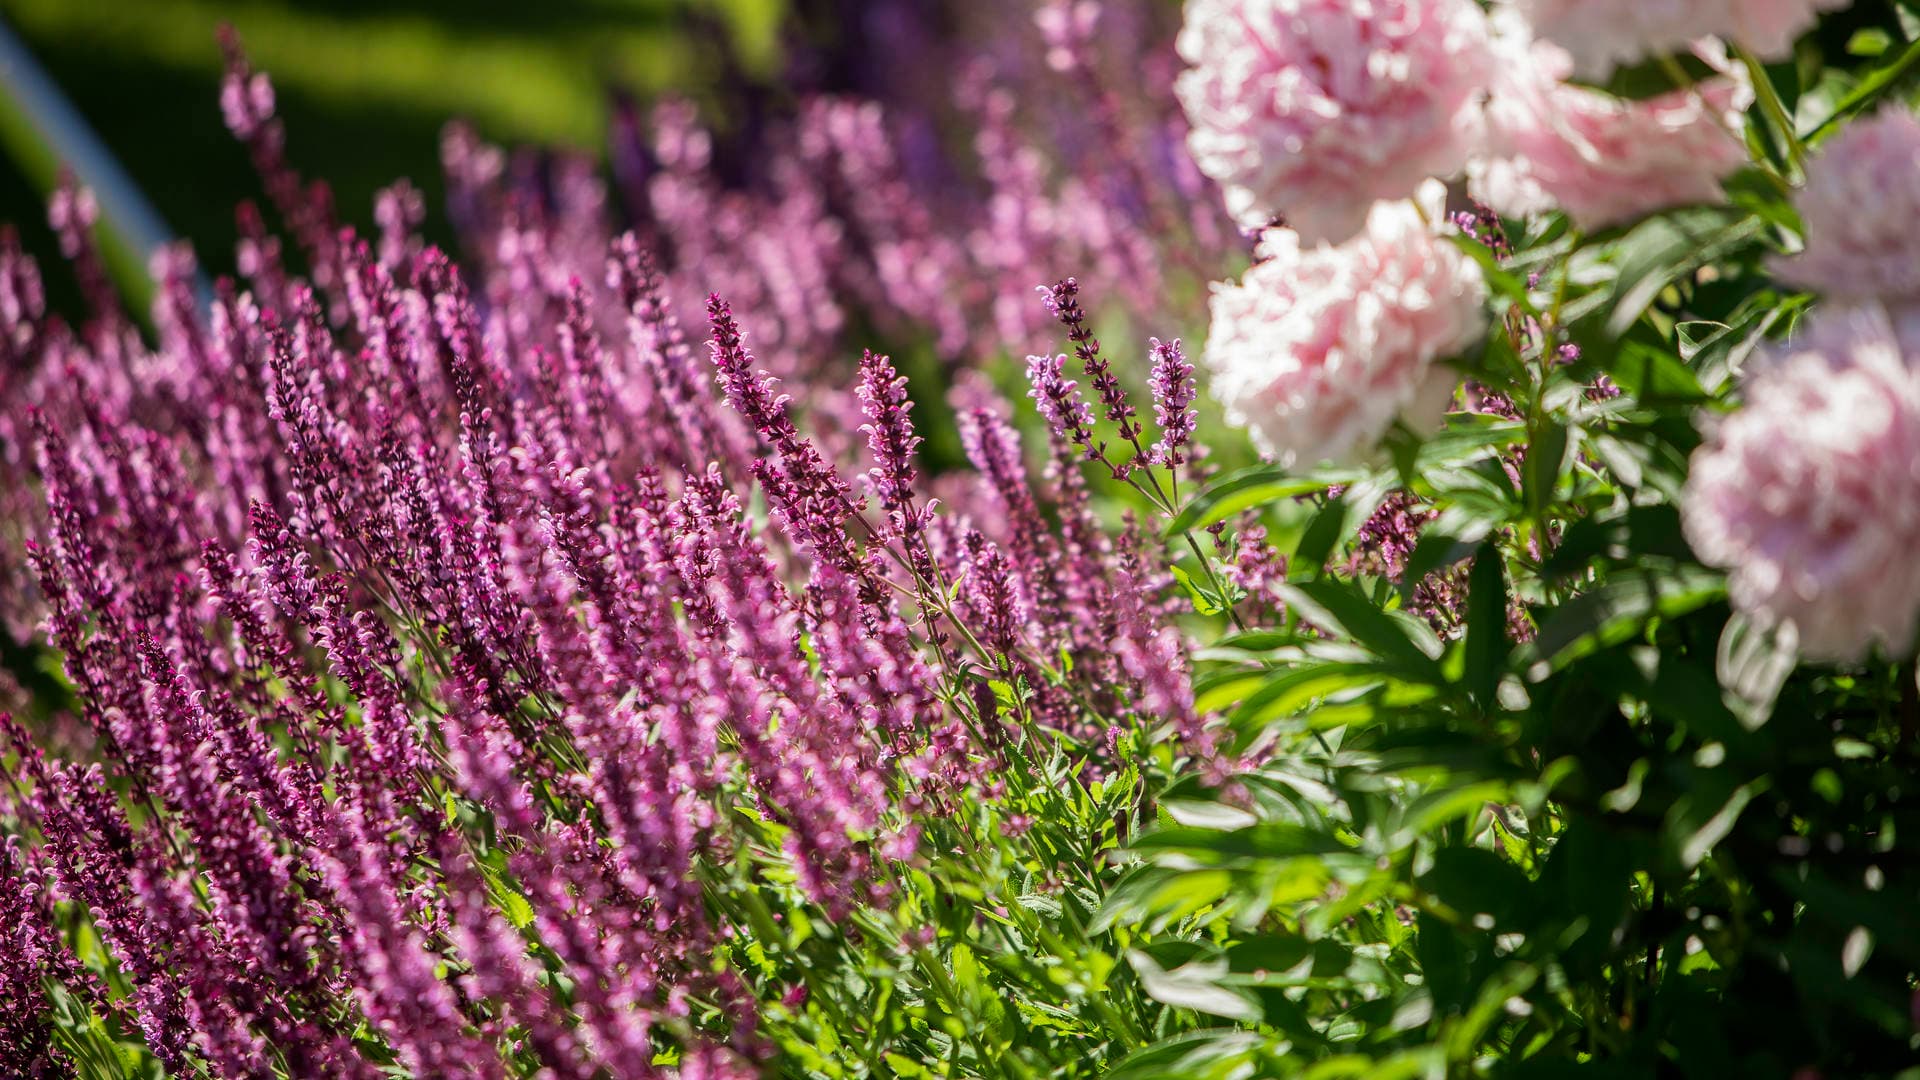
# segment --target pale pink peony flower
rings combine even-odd
[[[1309,243],[1342,241],[1359,231],[1374,200],[1407,197],[1427,178],[1458,174],[1477,140],[1479,101],[1488,66],[1486,18],[1471,0],[1189,0],[1176,47],[1190,67],[1177,78],[1176,91],[1191,123],[1189,146],[1200,169],[1223,186],[1229,210],[1247,226],[1264,226],[1281,217]]]
[[[1495,16],[1495,85],[1486,109],[1486,145],[1469,167],[1470,186],[1477,198],[1504,215],[1524,216],[1559,207],[1581,228],[1591,230],[1627,223],[1659,209],[1722,200],[1721,179],[1749,161],[1740,116],[1752,101],[1752,89],[1741,72],[1644,101],[1631,101],[1565,82],[1572,69],[1566,51],[1551,43],[1530,38],[1526,26],[1506,11]]]
[[[1484,335],[1486,288],[1477,264],[1432,229],[1409,201],[1377,203],[1360,235],[1342,245],[1305,248],[1292,230],[1268,229],[1257,262],[1237,285],[1215,284],[1211,304],[1211,328],[1205,354],[1212,393],[1224,403],[1229,421],[1246,426],[1261,449],[1286,465],[1348,459],[1372,448],[1398,417],[1415,428],[1436,426],[1458,383],[1458,374],[1438,361],[1469,348]],[[1431,221],[1441,220],[1442,186],[1431,182],[1421,192]]]
[[[1603,77],[1616,66],[1686,51],[1689,44],[1702,37],[1717,36],[1737,44],[1763,58],[1774,59],[1790,54],[1796,39],[1813,25],[1820,12],[1845,8],[1852,0],[1516,0],[1517,7],[1539,34],[1571,52],[1576,75],[1587,80]]]
[[[1895,657],[1912,648],[1920,601],[1920,370],[1906,357],[1885,311],[1873,304],[1820,312],[1797,342],[1777,349],[1750,373],[1741,409],[1709,423],[1706,442],[1695,454],[1681,504],[1686,536],[1702,562],[1728,570],[1731,604],[1763,626],[1792,628],[1804,656],[1837,663],[1863,659],[1877,645]]]
[[[1799,287],[1840,298],[1890,298],[1906,301],[1920,300],[1920,243],[1910,224],[1920,220],[1920,118],[1906,108],[1892,105],[1872,117],[1845,126],[1808,165],[1805,188],[1797,200],[1806,238],[1802,253],[1773,262],[1777,277]]]

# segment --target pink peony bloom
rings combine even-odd
[[[1399,417],[1416,426],[1434,426],[1450,401],[1459,376],[1437,361],[1474,345],[1484,333],[1486,288],[1476,264],[1431,228],[1410,202],[1376,204],[1362,234],[1343,245],[1303,248],[1297,233],[1280,228],[1266,231],[1259,260],[1237,285],[1215,284],[1211,305],[1211,329],[1205,355],[1214,395],[1224,403],[1230,421],[1247,426],[1261,449],[1286,464],[1348,459],[1371,448]],[[1430,220],[1440,221],[1441,185],[1431,181],[1422,192]]]
[[[1486,16],[1469,0],[1189,0],[1176,47],[1189,66],[1175,86],[1192,126],[1188,142],[1199,169],[1222,184],[1229,210],[1247,226],[1265,226],[1281,216],[1307,243],[1343,241],[1359,231],[1374,200],[1407,197],[1427,178],[1459,173],[1477,139],[1479,100],[1488,65]]]
[[[1806,245],[1799,255],[1775,261],[1773,268],[1780,279],[1799,287],[1837,297],[1920,300],[1920,242],[1908,226],[1920,217],[1920,117],[1897,105],[1844,127],[1808,166],[1805,189],[1796,201],[1805,227]]]
[[[1795,39],[1812,26],[1820,12],[1844,8],[1851,0],[1516,0],[1517,7],[1540,35],[1570,51],[1577,75],[1588,80],[1603,77],[1615,66],[1685,51],[1689,44],[1702,37],[1717,36],[1740,45],[1763,58],[1779,58],[1791,52]]]
[[[1920,369],[1909,363],[1885,312],[1876,304],[1822,312],[1798,342],[1774,351],[1748,378],[1743,408],[1709,423],[1706,443],[1695,454],[1681,507],[1687,538],[1703,563],[1727,569],[1733,607],[1765,626],[1792,627],[1805,657],[1841,663],[1863,659],[1876,644],[1895,657],[1907,654],[1920,616],[1920,561],[1914,558],[1915,538],[1920,536]]]
[[[1524,25],[1505,11],[1496,21],[1495,47],[1500,58],[1486,112],[1486,151],[1468,167],[1474,196],[1504,215],[1524,216],[1559,207],[1582,229],[1594,230],[1630,222],[1654,211],[1674,206],[1721,200],[1721,179],[1749,161],[1740,117],[1753,98],[1744,76],[1712,79],[1693,90],[1678,91],[1644,101],[1629,101],[1564,81],[1572,70],[1566,51],[1553,44],[1530,38]]]

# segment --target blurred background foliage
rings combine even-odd
[[[793,29],[791,0],[0,0],[0,19],[41,64],[109,148],[175,235],[191,240],[203,267],[215,275],[232,271],[235,203],[263,196],[246,156],[222,125],[218,99],[222,60],[215,36],[222,23],[237,30],[255,67],[272,75],[296,167],[331,186],[343,221],[368,224],[374,192],[404,176],[426,194],[428,239],[447,243],[438,135],[450,119],[465,119],[489,142],[567,148],[603,158],[614,93],[648,99],[668,90],[700,100],[708,120],[723,132],[733,120],[724,89],[749,83],[777,95],[783,90],[783,37]],[[0,94],[0,222],[14,223],[43,266],[59,264],[43,208],[59,164],[5,96]],[[1865,0],[1827,19],[1816,37],[1819,54],[1844,55],[1873,40],[1897,40],[1899,24],[1893,0]],[[123,288],[145,268],[106,237]],[[73,285],[56,273],[47,282],[56,309],[71,309]],[[858,4],[815,3],[809,33],[832,33],[819,16]]]
[[[430,239],[450,240],[442,214],[439,132],[451,118],[464,118],[492,142],[559,146],[603,156],[612,94],[616,89],[647,98],[669,89],[694,96],[738,75],[776,81],[784,0],[0,0],[0,19],[30,50],[116,156],[176,236],[191,240],[204,267],[216,274],[232,270],[235,203],[263,196],[243,149],[224,130],[218,103],[222,58],[214,33],[222,23],[235,27],[255,66],[273,77],[293,159],[302,170],[329,181],[344,221],[368,223],[375,191],[405,176],[426,194]],[[0,104],[0,221],[15,223],[42,265],[60,265],[43,207],[59,165],[9,101]],[[55,273],[47,281],[56,307],[67,308],[72,285]]]
[[[450,119],[468,120],[489,142],[569,148],[603,158],[613,94],[624,91],[644,100],[669,90],[700,100],[709,121],[723,131],[734,121],[724,89],[750,83],[776,96],[784,90],[783,39],[794,25],[792,0],[0,0],[0,20],[29,49],[123,165],[174,235],[191,240],[203,267],[215,274],[232,271],[235,203],[263,195],[243,150],[224,130],[217,101],[223,61],[214,34],[223,23],[235,27],[256,68],[272,75],[296,167],[331,184],[342,220],[366,224],[375,191],[405,176],[426,194],[428,239],[449,243],[438,154],[439,133]],[[42,265],[59,265],[43,207],[59,164],[5,96],[0,94],[0,222],[13,222]],[[1865,0],[1827,19],[1816,37],[1818,54],[1840,55],[1899,37],[1893,0]],[[121,286],[140,285],[142,262],[105,237]],[[831,13],[859,5],[813,3],[807,32],[833,34]],[[76,296],[71,282],[54,273],[47,282],[54,307],[69,310]]]

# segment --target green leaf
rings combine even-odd
[[[1622,513],[1599,514],[1575,522],[1567,528],[1559,544],[1543,565],[1543,574],[1551,580],[1580,579],[1602,561],[1619,561],[1629,556],[1670,558],[1676,561],[1691,561],[1690,549],[1686,545],[1677,508],[1670,505],[1635,506]]]
[[[1808,144],[1816,143],[1825,136],[1841,121],[1868,108],[1909,72],[1916,64],[1920,64],[1920,41],[1915,41],[1890,61],[1876,68],[1864,77],[1827,112],[1810,125],[1802,122],[1802,136]]]
[[[1218,712],[1238,704],[1245,700],[1264,683],[1264,674],[1259,671],[1232,671],[1195,678],[1194,685],[1196,711],[1202,714]]]
[[[1653,406],[1690,405],[1706,400],[1707,396],[1696,377],[1671,350],[1662,344],[1642,339],[1636,336],[1621,341],[1612,361],[1605,368],[1618,386],[1641,404]]]
[[[1261,1009],[1251,994],[1221,985],[1217,980],[1229,971],[1225,958],[1190,962],[1170,971],[1163,969],[1145,952],[1134,950],[1128,953],[1128,959],[1148,995],[1163,1004],[1242,1021],[1255,1021],[1261,1018]]]
[[[1505,298],[1524,314],[1537,317],[1540,313],[1534,305],[1525,280],[1505,267],[1486,244],[1463,233],[1452,233],[1449,239],[1479,265],[1482,276],[1494,295]]]
[[[479,864],[487,883],[489,893],[496,906],[515,929],[523,930],[532,924],[534,917],[533,909],[527,899],[507,882],[503,874],[483,862]]]
[[[1152,929],[1223,902],[1233,887],[1233,876],[1225,869],[1184,870],[1152,865],[1136,867],[1114,885],[1102,902],[1090,928],[1098,933],[1118,924],[1147,922]]]
[[[1185,1033],[1144,1047],[1127,1056],[1108,1076],[1108,1080],[1230,1080],[1252,1074],[1248,1071],[1253,1060],[1262,1050],[1271,1046],[1276,1055],[1284,1046],[1275,1046],[1273,1037],[1250,1031],[1222,1028]]]
[[[955,983],[959,989],[967,1005],[978,1013],[984,1013],[994,996],[984,983],[981,968],[972,949],[965,942],[954,945],[950,957],[950,964]]]
[[[1336,548],[1355,533],[1372,515],[1391,489],[1391,480],[1376,475],[1354,483],[1319,509],[1308,523],[1291,557],[1289,574],[1300,579],[1318,578],[1324,574],[1326,565]]]
[[[1406,843],[1460,819],[1477,817],[1490,802],[1505,802],[1511,793],[1507,784],[1490,780],[1457,787],[1440,789],[1423,795],[1407,807],[1402,826],[1391,839],[1395,844]]]
[[[1541,514],[1556,501],[1556,493],[1562,472],[1565,467],[1571,439],[1566,426],[1548,420],[1540,431],[1535,434],[1526,456],[1524,474],[1525,480],[1524,489],[1529,510],[1535,514]]]
[[[1169,564],[1169,568],[1176,581],[1188,595],[1197,613],[1203,616],[1214,616],[1226,609],[1221,598],[1195,581],[1186,569],[1176,564]]]
[[[1630,492],[1651,491],[1674,503],[1681,498],[1689,462],[1690,444],[1675,441],[1678,433],[1688,440],[1698,439],[1690,425],[1683,433],[1659,430],[1655,427],[1617,425],[1612,432],[1591,434],[1585,443],[1593,456],[1620,487]]]
[[[1274,674],[1256,690],[1247,696],[1234,711],[1230,722],[1245,742],[1250,742],[1274,719],[1295,713],[1314,701],[1334,695],[1364,690],[1380,685],[1386,678],[1376,665],[1369,663],[1308,663]]]
[[[1888,51],[1894,44],[1892,35],[1884,29],[1877,27],[1867,27],[1856,31],[1849,40],[1845,48],[1849,55],[1868,58],[1879,57]]]
[[[1421,442],[1412,462],[1414,475],[1419,476],[1438,470],[1458,468],[1497,454],[1525,440],[1528,434],[1524,424],[1485,414],[1452,414],[1442,430]],[[1410,481],[1414,477],[1402,477]]]
[[[1442,848],[1434,854],[1432,867],[1420,878],[1420,885],[1433,893],[1449,907],[1464,915],[1489,915],[1500,929],[1519,926],[1534,905],[1532,897],[1533,883],[1520,868],[1490,851],[1479,848],[1454,846]]]
[[[1271,464],[1263,464],[1238,471],[1213,482],[1187,502],[1165,530],[1165,535],[1173,537],[1229,519],[1245,511],[1286,499],[1323,492],[1333,486],[1352,483],[1367,475],[1359,470],[1331,470],[1303,475],[1295,469]]]
[[[1425,625],[1407,617],[1384,611],[1349,582],[1326,579],[1281,586],[1280,593],[1287,604],[1303,618],[1322,631],[1346,637],[1389,663],[1393,670],[1410,679],[1434,685],[1445,685],[1445,677],[1436,659],[1440,648]]]
[[[1349,849],[1331,837],[1298,825],[1282,822],[1265,822],[1257,825],[1226,831],[1185,826],[1162,828],[1145,833],[1134,841],[1130,850],[1148,856],[1178,854],[1196,862],[1216,864],[1253,859],[1275,859],[1343,852]]]
[[[1785,63],[1768,66],[1735,44],[1735,55],[1744,65],[1759,106],[1759,115],[1765,124],[1756,126],[1751,130],[1770,132],[1779,145],[1767,145],[1769,162],[1785,167],[1785,172],[1798,172],[1804,165],[1806,149],[1793,118],[1797,95],[1801,88],[1797,66]],[[1786,89],[1782,91],[1781,79],[1786,81]]]
[[[935,1074],[917,1062],[899,1053],[890,1051],[884,1054],[884,1059],[893,1075],[912,1080],[922,1077],[934,1076]]]
[[[1731,832],[1740,814],[1754,797],[1770,785],[1766,778],[1758,778],[1727,791],[1720,785],[1710,781],[1682,795],[1669,812],[1664,824],[1664,834],[1670,855],[1684,872],[1692,870]],[[1709,774],[1713,780],[1719,780],[1718,774]]]
[[[1693,207],[1652,217],[1632,229],[1616,245],[1619,268],[1612,290],[1611,310],[1604,324],[1606,337],[1617,338],[1623,335],[1671,283],[1686,274],[1721,257],[1757,236],[1764,224],[1752,214],[1729,207]]]
[[[1469,693],[1483,710],[1495,709],[1495,696],[1508,653],[1507,635],[1508,601],[1502,555],[1494,544],[1485,542],[1476,554],[1469,584],[1463,679]]]
[[[1755,625],[1737,613],[1728,622],[1722,633],[1716,653],[1716,676],[1726,692],[1727,703],[1747,729],[1757,729],[1769,718],[1781,690],[1797,665],[1799,659],[1791,630],[1770,631]]]
[[[1537,679],[1585,655],[1629,641],[1639,634],[1651,618],[1678,616],[1725,597],[1725,581],[1717,574],[1697,567],[1679,566],[1668,569],[1616,571],[1604,584],[1565,603],[1544,616],[1537,638],[1522,650],[1522,660],[1533,668],[1529,676]]]
[[[1474,511],[1463,511],[1458,507],[1449,507],[1421,529],[1419,540],[1404,564],[1401,588],[1403,598],[1407,596],[1432,574],[1452,566],[1472,556],[1483,539],[1498,526],[1497,522]]]

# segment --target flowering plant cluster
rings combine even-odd
[[[723,87],[745,120],[712,129],[684,102],[618,110],[607,179],[571,156],[499,150],[456,125],[442,143],[458,255],[424,241],[425,200],[404,181],[381,193],[365,232],[298,168],[270,84],[231,39],[219,104],[272,204],[238,209],[237,274],[205,285],[184,245],[154,253],[152,310],[127,310],[95,250],[92,198],[63,183],[48,213],[87,310],[49,311],[40,266],[0,233],[0,1010],[0,1072],[29,1077],[995,1077],[1914,1076],[1920,1041],[1920,295],[1920,120],[1906,101],[1920,56],[1920,7],[1845,12],[1835,0],[1141,0],[795,3],[790,93]]]

